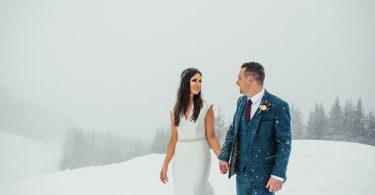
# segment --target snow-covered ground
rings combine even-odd
[[[322,141],[294,141],[292,154],[288,171],[288,180],[285,184],[283,190],[277,194],[300,195],[332,195],[337,194],[358,195],[375,194],[375,185],[372,184],[375,180],[375,147],[353,143]],[[103,166],[90,167],[53,173],[0,187],[0,195],[103,195],[107,194],[116,195],[141,195],[152,194],[169,195],[173,194],[173,185],[172,169],[169,173],[170,181],[167,185],[160,183],[159,178],[159,172],[164,156],[157,154],[152,154],[121,163]],[[216,191],[216,195],[235,195],[235,178],[228,180],[226,176],[219,174],[217,165],[218,161],[213,158],[211,172],[211,182]]]
[[[32,139],[17,135],[0,131],[0,186],[6,184],[30,178],[49,173],[58,171],[58,164],[60,160],[60,155],[61,147],[56,143],[52,143],[46,144]]]

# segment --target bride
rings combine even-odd
[[[194,68],[188,68],[183,71],[180,78],[180,84],[175,105],[173,109],[170,113],[170,118],[171,134],[164,162],[160,174],[160,180],[164,183],[168,182],[167,170],[169,164],[173,156],[173,171],[174,195],[214,195],[215,193],[208,181],[210,173],[211,161],[210,148],[212,148],[217,157],[220,153],[221,149],[214,130],[214,112],[212,106],[203,100],[201,96],[201,89],[202,75],[200,71]]]

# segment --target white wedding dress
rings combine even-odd
[[[193,108],[192,108],[186,121],[185,116],[181,116],[179,126],[177,127],[178,139],[173,160],[174,195],[215,195],[215,193],[208,181],[210,173],[211,163],[211,158],[210,147],[205,136],[205,116],[210,106],[205,101],[196,122],[189,120],[193,113]]]

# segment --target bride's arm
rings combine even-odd
[[[171,112],[170,114],[170,126],[171,132],[169,141],[166,153],[165,159],[163,165],[163,167],[168,168],[168,166],[174,154],[175,150],[176,143],[178,138],[177,131],[177,129],[175,125],[174,124],[173,116]]]
[[[205,117],[205,132],[207,140],[212,149],[216,155],[217,156],[219,156],[221,151],[220,143],[219,142],[214,130],[214,112],[212,106],[210,106]]]

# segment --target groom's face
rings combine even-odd
[[[247,80],[249,79],[247,75],[246,77],[245,70],[245,68],[242,68],[239,73],[238,75],[238,79],[237,79],[236,83],[239,87],[241,95],[242,94],[244,94],[247,88],[248,84]]]

